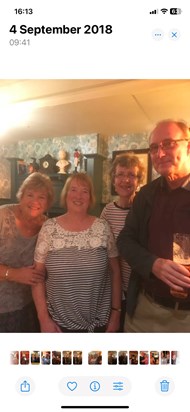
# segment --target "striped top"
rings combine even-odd
[[[118,256],[116,245],[108,223],[104,219],[96,218],[91,227],[86,230],[77,232],[73,232],[66,230],[58,223],[56,218],[52,218],[45,222],[39,234],[35,254],[35,261],[45,263],[47,274],[46,286],[48,310],[52,318],[59,326],[72,330],[87,330],[92,333],[96,327],[103,326],[109,321],[111,302],[111,280],[108,269],[109,258]]]
[[[126,217],[128,215],[130,208],[123,208],[119,206],[118,206],[116,202],[111,202],[106,205],[103,210],[100,217],[106,219],[110,226],[116,240],[120,232],[123,228],[125,223]],[[122,290],[126,292],[128,287],[129,279],[131,273],[131,269],[127,262],[122,258],[120,258],[120,263],[122,279]]]

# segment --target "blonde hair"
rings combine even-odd
[[[47,201],[48,207],[49,209],[52,205],[54,200],[54,191],[52,182],[50,178],[46,175],[39,172],[35,172],[31,174],[23,181],[23,182],[19,188],[16,195],[16,196],[19,202],[20,201],[24,195],[26,189],[37,190],[45,190],[47,193]]]
[[[114,180],[116,171],[116,168],[119,164],[119,166],[124,167],[128,169],[132,167],[137,167],[138,169],[137,179],[138,177],[138,183],[142,183],[144,181],[145,173],[145,168],[142,163],[137,156],[131,153],[132,154],[125,154],[117,155],[112,163],[110,170],[111,183],[112,182],[113,184]]]
[[[66,208],[67,204],[66,203],[68,192],[70,188],[72,182],[75,180],[81,185],[85,185],[88,187],[90,196],[90,200],[89,209],[93,207],[95,204],[96,198],[95,200],[95,195],[93,183],[91,177],[85,173],[80,172],[80,173],[73,174],[67,179],[65,184],[62,190],[60,200],[60,204],[61,206]]]

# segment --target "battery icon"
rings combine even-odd
[[[170,14],[175,15],[181,14],[182,10],[181,8],[170,8]]]

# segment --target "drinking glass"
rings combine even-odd
[[[173,261],[182,265],[188,269],[189,271],[189,277],[190,275],[190,234],[176,233],[173,236]],[[173,289],[170,289],[170,291],[171,295],[177,298],[181,298],[183,299],[187,298],[188,294],[188,289],[183,288],[185,289],[184,290],[180,292]]]

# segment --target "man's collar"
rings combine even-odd
[[[188,177],[187,178],[182,186],[182,188],[184,188],[186,190],[190,191],[190,174],[186,176]]]
[[[185,181],[181,187],[179,188],[182,188],[188,191],[190,191],[190,174],[188,174],[186,179],[185,180]],[[163,176],[161,176],[160,183],[161,188],[164,189],[169,190],[169,187],[166,180]]]

